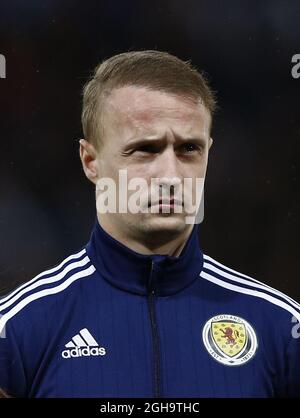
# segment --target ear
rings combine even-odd
[[[210,149],[213,143],[213,140],[210,136],[208,147],[208,149]]]
[[[89,180],[95,184],[96,184],[98,178],[97,155],[97,151],[94,146],[94,145],[84,139],[80,139],[79,144],[80,142],[80,147],[79,151],[83,169],[86,176]]]

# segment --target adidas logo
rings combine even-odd
[[[105,355],[106,351],[104,347],[99,347],[99,344],[97,342],[86,328],[84,328],[76,335],[72,339],[72,340],[65,345],[66,350],[62,351],[62,357],[66,359],[73,357],[102,356]]]

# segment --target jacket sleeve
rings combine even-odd
[[[286,384],[287,390],[287,397],[293,397],[300,398],[300,325],[298,322],[294,327],[292,331],[292,337],[289,343],[286,354],[287,362],[287,380]]]
[[[26,376],[22,361],[21,354],[13,333],[12,323],[10,321],[0,335],[0,389],[6,392],[10,397],[26,397]]]

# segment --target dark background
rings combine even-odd
[[[300,182],[296,172],[298,161],[300,79],[292,79],[291,72],[293,55],[300,52],[300,2],[296,0],[228,0],[80,1],[55,0],[31,1],[11,1],[0,2],[0,53],[6,56],[8,77],[0,80],[0,285],[2,292],[54,265],[78,249],[88,240],[95,217],[94,188],[84,177],[78,154],[78,139],[82,136],[80,120],[82,86],[95,66],[103,59],[120,52],[138,49],[158,49],[168,51],[184,59],[192,59],[193,64],[208,74],[212,88],[217,91],[219,106],[213,129],[214,146],[211,150],[205,190],[205,218],[201,228],[201,242],[204,252],[231,267],[276,287],[300,300],[300,286],[298,268],[297,194]]]

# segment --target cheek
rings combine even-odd
[[[145,163],[140,165],[135,165],[127,167],[128,179],[139,178],[146,180],[146,181],[151,179],[151,169],[150,164]]]
[[[102,177],[107,177],[115,179],[119,178],[118,177],[119,169],[123,169],[115,155],[107,154],[103,154],[99,162],[99,167],[101,174]]]
[[[206,171],[207,163],[207,154],[202,154],[204,155],[199,156],[192,161],[186,162],[181,165],[181,171],[183,175],[183,177],[194,177],[192,178],[199,177],[204,177]]]

